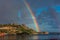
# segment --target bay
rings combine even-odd
[[[57,34],[53,35],[49,34],[45,35],[37,34],[35,35],[30,35],[32,36],[27,35],[23,36],[24,35],[20,36],[22,35],[8,35],[2,36],[1,35],[0,40],[60,40],[60,33],[59,35]]]

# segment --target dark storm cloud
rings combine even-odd
[[[55,0],[55,4],[60,5],[60,0]]]
[[[12,20],[16,20],[17,16],[17,11],[18,7],[17,9],[18,5],[19,4],[15,1],[17,0],[0,0],[0,21],[1,19],[0,23],[5,23],[3,22],[7,23],[12,21],[10,20],[14,21]]]
[[[31,16],[29,16],[29,12],[27,10],[26,13],[24,12],[26,9],[26,7],[22,0],[0,0],[0,23],[14,23],[12,22],[21,23],[27,23],[25,24],[33,23],[33,21],[29,21],[27,20],[32,20]],[[20,17],[18,13],[20,11],[21,11],[20,15],[21,13]]]
[[[27,0],[27,1],[35,14],[36,12],[36,10],[40,8],[49,7],[59,4],[60,6],[60,0]]]

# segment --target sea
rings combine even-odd
[[[35,35],[29,35],[31,36],[27,35],[23,36],[25,35],[20,36],[22,35],[10,35],[0,36],[0,40],[60,40],[60,34],[43,34],[45,35],[41,34],[35,34],[37,35],[33,34]]]

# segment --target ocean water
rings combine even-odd
[[[44,35],[39,34],[35,35],[27,36],[29,35],[25,36],[27,35],[23,36],[19,35],[8,35],[2,36],[1,35],[0,40],[60,40],[60,35],[52,35],[48,34],[50,35]]]
[[[60,35],[56,34],[54,35],[50,34],[46,35],[42,35],[38,34],[39,35],[34,35],[32,39],[35,40],[60,40]]]

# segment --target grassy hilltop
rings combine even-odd
[[[24,32],[30,34],[36,33],[36,31],[28,27],[24,24],[19,25],[17,24],[0,24],[0,33],[7,33],[11,34],[18,33],[23,33]]]

